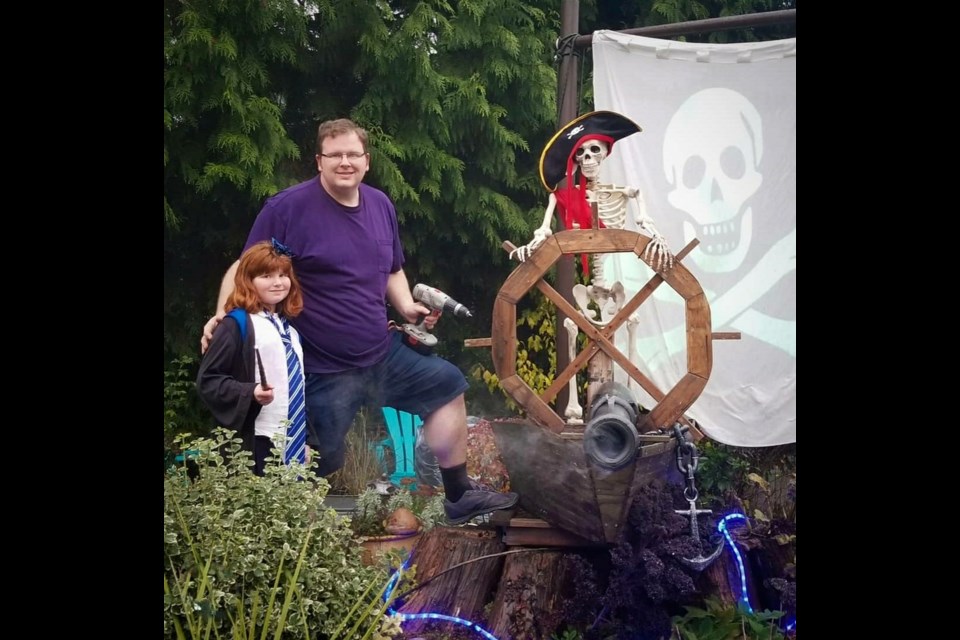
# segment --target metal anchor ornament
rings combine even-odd
[[[677,449],[677,466],[680,472],[685,475],[684,497],[689,505],[689,510],[674,510],[678,514],[688,516],[690,520],[690,532],[698,550],[697,555],[693,558],[680,557],[680,561],[686,566],[696,571],[702,571],[712,563],[721,553],[724,547],[725,539],[721,537],[719,545],[709,556],[704,556],[702,544],[700,537],[697,516],[703,514],[713,514],[711,509],[696,509],[696,501],[698,497],[698,492],[695,486],[694,476],[698,465],[699,457],[695,446],[690,442],[685,441],[682,430],[678,423],[674,428],[675,435],[679,442]]]

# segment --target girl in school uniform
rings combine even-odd
[[[242,256],[235,274],[235,288],[224,304],[225,316],[201,362],[197,380],[198,393],[220,425],[238,431],[244,449],[254,453],[254,473],[263,476],[266,458],[274,447],[282,449],[285,464],[295,459],[305,464],[309,463],[309,448],[305,441],[316,442],[316,436],[306,419],[303,389],[305,379],[300,335],[288,322],[302,311],[304,298],[293,270],[290,250],[275,240],[254,244]]]

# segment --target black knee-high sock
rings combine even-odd
[[[452,502],[458,501],[466,491],[472,488],[470,484],[466,469],[466,463],[449,468],[440,468],[441,476],[443,482],[446,498]]]

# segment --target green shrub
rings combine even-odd
[[[288,467],[278,462],[268,463],[264,477],[255,476],[250,469],[251,455],[240,450],[240,439],[231,439],[233,433],[218,428],[211,439],[197,439],[182,448],[196,451],[199,477],[191,481],[184,466],[172,469],[164,479],[164,637],[191,638],[382,638],[398,634],[398,624],[383,614],[387,606],[380,599],[389,577],[383,568],[362,566],[360,549],[347,524],[322,503],[330,485],[300,465]]]
[[[195,382],[199,362],[191,356],[182,356],[172,360],[164,369],[164,453],[170,453],[170,460],[165,463],[165,468],[179,450],[174,451],[174,440],[177,435],[187,433],[197,436],[208,436],[213,425],[209,410],[203,405],[196,391]]]
[[[732,605],[726,605],[716,598],[708,597],[705,601],[706,609],[686,606],[686,615],[676,616],[672,619],[674,627],[670,640],[783,640],[785,636],[775,623],[784,613],[779,611],[749,612]]]

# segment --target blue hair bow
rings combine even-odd
[[[290,249],[290,248],[276,240],[272,236],[271,241],[273,249],[278,255],[291,257],[291,258],[296,256]]]

